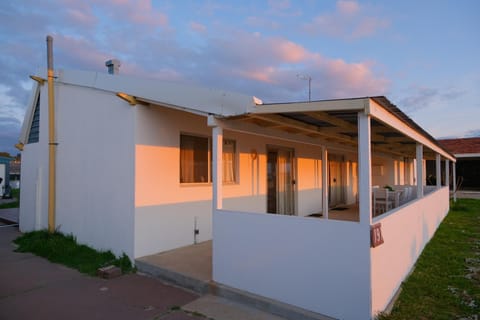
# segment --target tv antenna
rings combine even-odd
[[[311,102],[311,83],[312,79],[310,75],[307,75],[297,74],[297,77],[302,80],[308,80],[308,101]]]

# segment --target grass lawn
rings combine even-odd
[[[133,268],[130,260],[125,254],[119,258],[115,257],[112,252],[108,251],[99,252],[85,245],[81,245],[77,243],[75,238],[71,235],[65,236],[59,232],[49,233],[45,230],[26,233],[13,241],[18,245],[17,252],[30,252],[34,254],[48,259],[49,261],[62,264],[75,269],[83,273],[95,276],[98,268],[110,265],[115,265],[121,268],[123,273],[131,272]]]
[[[20,189],[12,189],[12,197],[15,201],[7,203],[0,204],[0,209],[14,208],[18,208],[19,206],[19,201]]]
[[[417,262],[414,271],[402,285],[402,291],[390,315],[381,315],[377,318],[381,320],[412,319],[479,319],[480,311],[480,200],[466,199],[459,199],[456,204],[452,204],[450,212],[440,226],[435,235],[425,248]]]

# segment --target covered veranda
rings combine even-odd
[[[345,319],[372,318],[376,313],[385,309],[428,241],[448,211],[449,194],[448,190],[449,162],[456,159],[441,147],[432,137],[384,97],[365,98],[280,104],[257,104],[244,115],[227,118],[209,116],[209,124],[213,129],[213,281],[289,304],[323,315]],[[269,215],[239,210],[228,210],[223,207],[222,162],[222,143],[224,130],[271,137],[308,145],[321,150],[322,170],[322,207],[320,220],[302,216]],[[353,208],[358,204],[358,219],[334,219],[335,214],[329,204],[329,192],[327,160],[331,151],[355,152],[357,159],[356,202],[346,204]],[[401,205],[390,208],[378,216],[374,216],[373,181],[375,166],[373,159],[378,156],[392,159],[400,167],[388,168],[389,184],[412,187],[413,195]],[[424,159],[435,159],[438,175],[445,174],[445,187],[439,183],[429,190],[425,186]],[[381,241],[374,246],[371,237],[371,230],[377,224]],[[393,225],[411,230],[403,234],[396,231]],[[402,169],[402,175],[396,175]]]
[[[165,270],[163,277],[182,285],[184,281],[196,291],[203,292],[219,285],[295,307],[321,317],[349,319],[369,319],[388,305],[424,247],[448,211],[449,201],[448,187],[438,184],[430,187],[425,186],[424,159],[435,159],[438,175],[443,175],[448,186],[449,162],[456,159],[438,145],[436,141],[384,97],[283,104],[254,105],[246,114],[229,118],[210,116],[208,122],[212,128],[213,160],[213,241],[187,247],[139,259],[140,264],[153,268]],[[318,196],[322,206],[315,218],[307,216],[273,214],[226,209],[224,205],[222,177],[222,148],[223,134],[229,130],[250,135],[269,137],[318,148],[321,155],[321,191]],[[356,192],[353,201],[341,205],[345,210],[339,211],[329,205],[329,188],[327,160],[330,153],[348,152],[356,155]],[[383,187],[385,180],[377,181],[375,170],[385,170],[388,184],[397,189],[408,186],[412,191],[409,199],[380,214],[375,214],[374,186]],[[380,224],[383,243],[372,247],[371,234],[372,226]],[[391,160],[392,166],[383,166],[375,161],[378,156]]]

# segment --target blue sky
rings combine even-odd
[[[147,1],[115,0],[93,1],[59,0],[10,0],[0,2],[0,129],[0,150],[16,154],[13,145],[17,142],[32,82],[28,76],[46,65],[46,34],[54,36],[54,63],[56,69],[81,69],[106,72],[104,61],[116,57],[122,62],[120,73],[213,87],[253,95],[267,102],[308,100],[308,82],[299,78],[298,74],[311,76],[312,80],[312,100],[379,95],[385,95],[436,138],[480,136],[480,0],[445,1],[318,1],[314,0],[244,1]]]

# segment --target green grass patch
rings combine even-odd
[[[91,275],[96,275],[97,269],[104,266],[113,265],[120,267],[123,273],[133,272],[133,268],[132,264],[128,256],[124,254],[120,257],[116,257],[111,251],[97,251],[88,246],[77,243],[76,238],[71,235],[64,235],[59,232],[50,233],[45,230],[26,233],[13,241],[18,245],[17,252],[30,252],[36,255],[46,258],[50,261],[55,263],[59,263],[78,270],[83,273]]]
[[[12,189],[12,199],[16,201],[14,201],[7,203],[0,204],[0,209],[14,208],[18,208],[19,207],[20,199],[20,189]]]
[[[456,203],[451,205],[451,210],[436,232],[434,237],[427,245],[417,261],[414,271],[403,284],[399,298],[396,302],[390,315],[378,315],[379,320],[414,319],[477,319],[480,313],[480,200],[468,199],[459,199]]]

